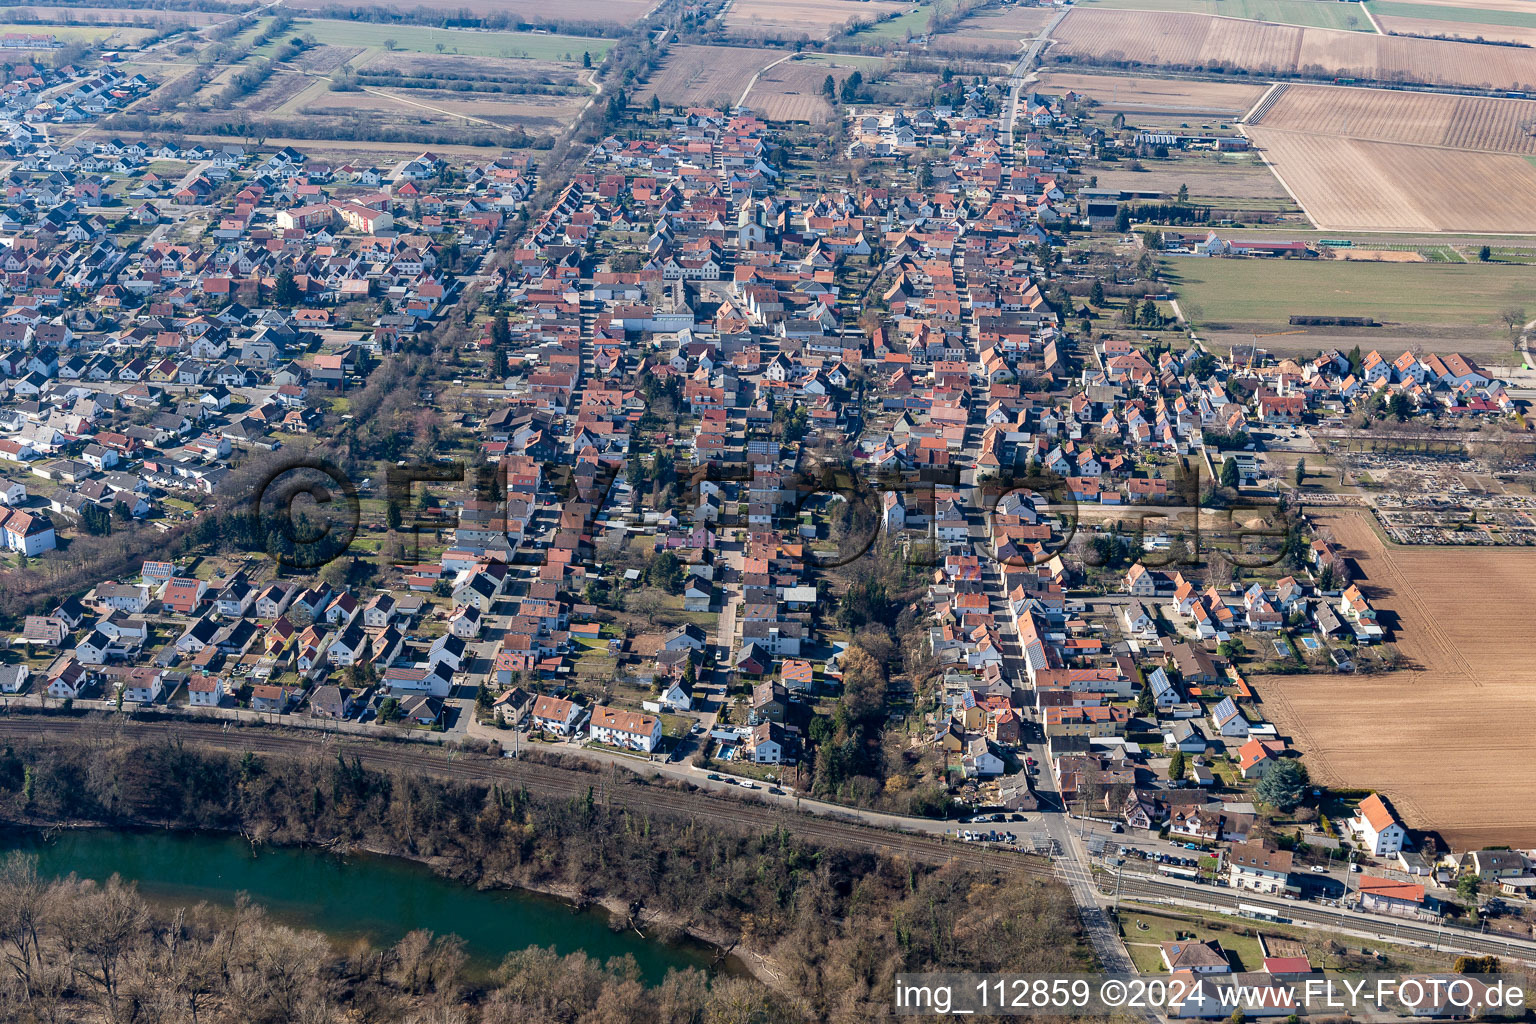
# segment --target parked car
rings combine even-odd
[[[1309,869],[1314,873],[1327,873],[1327,868],[1322,865],[1314,865]]]

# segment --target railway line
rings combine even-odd
[[[425,774],[448,780],[475,783],[512,783],[543,797],[585,799],[590,792],[597,803],[714,824],[725,828],[770,830],[780,828],[830,846],[871,851],[936,865],[957,861],[973,867],[1040,878],[1052,877],[1049,861],[1030,855],[964,844],[788,810],[742,797],[650,784],[626,771],[613,768],[585,771],[417,746],[400,746],[333,735],[286,735],[263,727],[225,728],[221,725],[0,715],[0,740],[25,738],[44,741],[123,742],[179,742],[236,754],[247,752],[294,759],[341,756],[358,758],[364,767],[399,774]]]
[[[1132,899],[1163,905],[1186,903],[1196,908],[1236,914],[1239,903],[1271,910],[1276,919],[1306,926],[1403,945],[1414,945],[1444,953],[1489,954],[1536,963],[1536,941],[1469,931],[1465,929],[1439,926],[1418,920],[1358,912],[1347,912],[1298,901],[1277,899],[1244,890],[1222,889],[1161,879],[1148,880],[1124,873],[1117,888],[1121,900]]]
[[[784,829],[828,847],[873,852],[937,866],[949,863],[1044,881],[1050,877],[1070,883],[1075,900],[1092,912],[1084,918],[1101,917],[1111,898],[1231,914],[1239,902],[1271,908],[1278,918],[1375,941],[1414,945],[1446,952],[1492,954],[1536,964],[1536,941],[1471,932],[1464,929],[1269,898],[1256,894],[1124,873],[1118,880],[1092,880],[1087,871],[1058,873],[1047,858],[991,847],[963,844],[924,834],[907,833],[769,804],[745,796],[649,782],[615,766],[584,770],[335,735],[289,735],[266,726],[225,728],[221,725],[119,718],[71,718],[0,714],[0,739],[109,745],[127,742],[181,743],[238,755],[246,752],[291,759],[355,757],[367,768],[399,775],[425,775],[458,782],[513,784],[545,798],[584,800],[590,795],[599,804],[714,825],[735,831]]]

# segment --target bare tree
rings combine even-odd
[[[1517,338],[1521,330],[1527,322],[1527,315],[1524,307],[1510,306],[1501,310],[1499,314],[1500,319],[1506,326],[1510,333],[1512,342]]]

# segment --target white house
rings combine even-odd
[[[189,705],[197,707],[218,707],[226,695],[225,686],[222,677],[199,673],[192,676],[188,683],[187,689]]]
[[[535,700],[532,708],[530,728],[554,733],[563,736],[568,734],[579,719],[581,708],[572,701],[540,694]]]
[[[1234,888],[1273,894],[1281,893],[1287,887],[1294,854],[1277,848],[1261,839],[1232,845],[1229,852],[1229,883]]]
[[[1361,801],[1355,816],[1350,822],[1351,828],[1361,839],[1365,848],[1374,856],[1381,857],[1396,854],[1404,848],[1407,835],[1405,828],[1378,794],[1373,794]]]
[[[594,741],[650,754],[659,744],[662,737],[662,725],[659,717],[598,705],[593,710],[589,727],[589,734]]]
[[[782,761],[784,752],[784,735],[781,727],[772,722],[764,721],[754,727],[745,749],[750,754],[753,761],[760,764],[777,764]]]
[[[1181,702],[1182,698],[1178,690],[1171,681],[1163,667],[1157,666],[1147,677],[1147,684],[1150,690],[1155,707],[1162,712],[1170,709]]]
[[[142,584],[136,585],[109,583],[96,587],[95,600],[97,604],[110,609],[136,615],[141,613],[148,607],[150,599],[149,588]]]
[[[1133,599],[1120,609],[1122,622],[1127,633],[1140,639],[1155,639],[1157,634],[1155,620],[1139,599]]]
[[[143,704],[155,701],[160,695],[162,690],[163,674],[159,669],[138,667],[130,669],[119,677],[117,681],[124,701]]]
[[[691,623],[677,627],[665,636],[662,647],[666,650],[673,651],[688,647],[696,651],[701,651],[707,643],[707,635],[704,630]]]
[[[1246,720],[1231,697],[1224,697],[1211,712],[1211,724],[1220,736],[1246,738],[1249,734],[1249,728]]]
[[[0,666],[0,692],[12,694],[18,693],[25,689],[30,676],[30,668],[24,663],[18,663],[13,665]]]

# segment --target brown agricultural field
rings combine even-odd
[[[1052,34],[1056,44],[1047,52],[1052,56],[1070,55],[1117,63],[1156,65],[1193,66],[1224,62],[1242,66],[1255,73],[1293,66],[1302,28],[1194,14],[1074,8]]]
[[[747,96],[747,106],[769,121],[795,121],[820,124],[830,120],[834,111],[822,92],[828,74],[839,84],[857,68],[869,62],[821,58],[814,61],[796,60],[787,61],[763,71],[758,77]]]
[[[1536,154],[1536,101],[1386,90],[1295,85],[1288,87],[1257,123],[1265,129],[1278,129],[1377,141],[1529,155]]]
[[[766,66],[787,55],[778,51],[726,46],[680,45],[671,48],[660,69],[653,75],[637,98],[646,103],[653,94],[664,104],[729,106],[737,102],[755,75]]]
[[[374,8],[407,12],[422,9],[456,15],[466,11],[472,16],[505,14],[532,24],[549,24],[565,21],[631,25],[657,5],[657,0],[578,0],[574,3],[552,4],[537,0],[363,0],[353,6],[361,9]],[[301,10],[323,11],[341,5],[335,0],[288,0],[286,6]]]
[[[366,51],[364,47],[348,47],[328,45],[319,45],[310,48],[299,54],[289,62],[290,66],[311,74],[328,75]]]
[[[1536,50],[1532,49],[1279,25],[1197,14],[1074,8],[1052,34],[1056,42],[1046,53],[1053,59],[1080,59],[1112,64],[1136,64],[1195,68],[1222,65],[1244,68],[1255,74],[1304,72],[1316,77],[1345,77],[1487,88],[1536,89]]]
[[[1481,37],[1486,40],[1504,41],[1530,45],[1536,44],[1536,29],[1523,27],[1403,17],[1373,13],[1374,18],[1384,32],[1400,35],[1436,37],[1440,36],[1460,39],[1471,40]]]
[[[1197,116],[1221,116],[1235,118],[1249,110],[1265,92],[1265,87],[1257,84],[1095,75],[1060,72],[1041,73],[1041,88],[1046,92],[1060,95],[1070,90],[1089,97],[1104,111],[1131,113],[1164,113]]]
[[[1146,170],[1140,172],[1116,169],[1111,165],[1097,172],[1099,187],[1132,190],[1158,190],[1174,196],[1181,186],[1188,186],[1192,200],[1219,205],[1224,201],[1289,200],[1286,190],[1269,170],[1256,161],[1240,162],[1236,160],[1203,160],[1198,162],[1190,160],[1165,166],[1149,163]],[[1294,210],[1288,201],[1275,206]]]
[[[520,126],[532,134],[546,134],[570,126],[585,100],[579,97],[525,95],[490,99],[468,98],[463,93],[413,89],[409,90],[372,90],[357,92],[332,92],[327,90],[305,96],[300,110],[305,118],[351,119],[359,112],[366,112],[381,123],[396,126],[427,124],[468,127],[487,127],[491,125]]]
[[[1362,588],[1391,626],[1397,646],[1412,667],[1379,675],[1257,677],[1251,680],[1269,716],[1303,753],[1314,778],[1332,785],[1380,789],[1413,827],[1436,829],[1459,850],[1495,844],[1527,847],[1536,843],[1536,688],[1531,676],[1531,608],[1536,601],[1536,552],[1522,549],[1445,549],[1385,546],[1364,513],[1346,512],[1319,518],[1358,567]]]
[[[1523,157],[1506,154],[1458,151],[1450,148],[1399,145],[1258,127],[1247,131],[1273,169],[1317,227],[1324,230],[1443,231],[1506,233],[1536,233],[1536,167]]]
[[[948,31],[937,34],[930,39],[929,49],[933,51],[995,55],[1012,53],[1022,48],[1023,41],[1036,39],[1057,12],[1052,8],[1032,7],[1013,7],[1005,9],[987,8],[965,18]]]
[[[870,23],[910,9],[911,5],[890,0],[869,0],[865,3],[854,0],[733,0],[726,15],[725,26],[729,35],[759,38],[797,38],[803,35],[813,39],[822,39],[841,34],[853,23]]]

